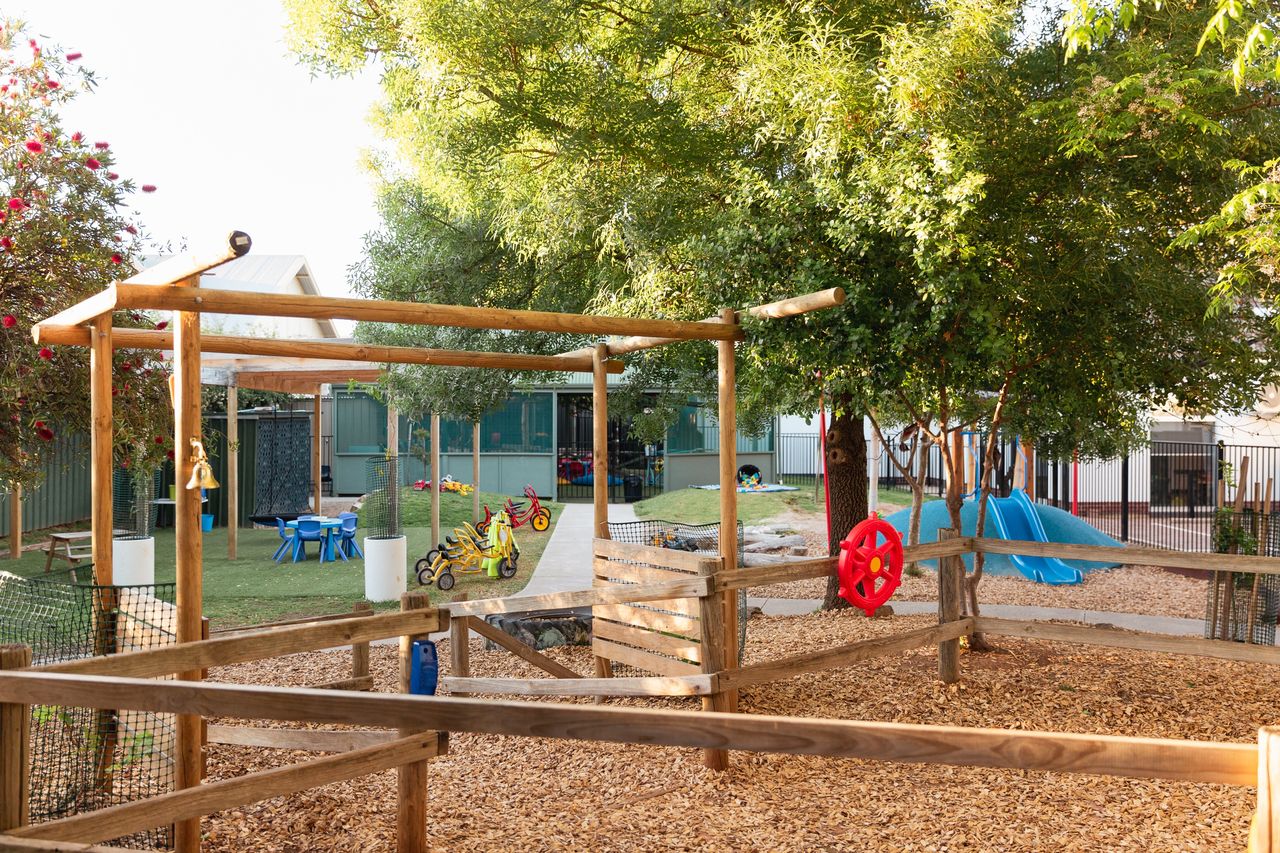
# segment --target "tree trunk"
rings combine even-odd
[[[850,399],[846,396],[836,399],[831,424],[826,437],[826,460],[829,492],[831,497],[828,537],[830,556],[839,555],[839,543],[855,525],[868,516],[867,456],[862,414],[850,412]],[[835,576],[829,578],[823,603],[823,610],[846,608],[850,604],[838,595],[839,581]]]

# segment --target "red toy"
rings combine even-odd
[[[840,545],[841,551],[838,563],[839,594],[851,604],[863,610],[870,618],[878,607],[886,603],[900,584],[903,567],[903,549],[901,537],[893,527],[873,512],[870,517],[854,527]]]
[[[541,506],[537,493],[531,485],[525,485],[524,494],[530,499],[530,503],[526,510],[524,502],[514,502],[511,498],[507,499],[503,507],[507,512],[511,520],[512,528],[518,528],[529,522],[535,531],[541,532],[548,530],[551,513],[549,509]],[[494,514],[490,510],[486,504],[484,508],[484,516],[476,526],[477,531],[486,535],[490,521]]]

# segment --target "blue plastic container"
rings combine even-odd
[[[438,684],[438,657],[435,643],[429,640],[414,640],[411,646],[410,669],[410,692],[419,695],[435,695]]]
[[[201,514],[201,528],[203,532],[210,532],[213,530],[214,520],[214,515],[210,514]]]

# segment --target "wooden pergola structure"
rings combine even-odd
[[[736,541],[737,507],[734,343],[744,337],[737,310],[730,308],[701,321],[583,315],[522,310],[299,295],[267,295],[200,288],[201,274],[250,251],[251,237],[237,230],[211,252],[173,257],[70,307],[33,327],[36,343],[87,346],[90,350],[92,513],[92,550],[96,583],[110,586],[113,580],[111,498],[113,433],[111,384],[112,350],[120,348],[173,350],[176,482],[181,485],[189,481],[195,464],[194,443],[201,441],[201,358],[204,351],[238,355],[327,361],[320,367],[286,366],[277,371],[255,371],[249,386],[241,376],[240,386],[299,393],[317,393],[320,383],[376,380],[385,364],[422,364],[593,373],[595,537],[607,540],[607,373],[621,373],[624,365],[611,357],[681,341],[700,340],[716,343],[718,355],[720,458],[720,510],[722,569],[734,570],[737,550],[722,543]],[[619,338],[558,355],[455,351],[318,341],[295,341],[200,333],[202,313],[258,315],[609,336]],[[175,500],[177,643],[200,641],[202,613],[202,545],[199,489],[177,488]],[[198,784],[204,769],[199,716],[179,715],[177,723],[177,786],[182,789]],[[845,295],[837,288],[745,310],[761,319],[786,317],[840,304]],[[713,642],[703,651],[714,671],[737,664],[737,600],[726,590],[723,599],[723,645]],[[170,332],[112,328],[112,313],[127,309],[175,312]],[[178,849],[197,848],[198,821],[178,823]],[[705,709],[733,710],[736,690],[704,696]],[[709,765],[725,766],[725,750],[708,750]],[[597,676],[609,675],[610,660],[596,657]],[[179,673],[183,680],[201,680],[200,670]],[[433,419],[433,449],[438,443],[438,421]],[[227,408],[235,406],[233,390]]]

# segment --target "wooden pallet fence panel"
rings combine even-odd
[[[616,662],[635,667],[661,675],[673,676],[700,675],[700,667],[662,655],[624,645],[597,637],[593,638],[592,649],[594,654]]]
[[[1160,778],[1253,787],[1257,784],[1258,748],[1255,743],[1229,743],[862,721],[792,718],[763,715],[598,706],[569,703],[525,702],[271,687],[60,674],[21,670],[0,673],[0,701],[182,713],[202,713],[206,716],[395,728],[417,726],[439,730],[663,746],[730,749],[894,761],[1088,773],[1139,778]]]
[[[692,663],[699,663],[701,659],[700,642],[695,639],[675,637],[643,627],[621,624],[593,617],[593,632],[594,636],[618,642],[652,651]]]
[[[691,577],[687,579],[663,583],[598,587],[592,589],[532,596],[518,596],[462,602],[449,605],[451,614],[476,616],[549,610],[558,610],[606,604],[649,602],[677,597],[697,597],[703,595],[709,587],[709,579],[705,577]]]
[[[593,542],[594,556],[603,557],[683,570],[696,573],[712,573],[721,563],[719,556],[660,547],[619,542],[596,538]]]
[[[707,695],[714,690],[714,677],[709,675],[675,677],[634,677],[555,679],[529,679],[462,677],[445,676],[443,682],[451,694],[505,694],[539,696],[681,696]]]
[[[397,735],[389,731],[375,731],[265,728],[242,726],[208,725],[207,730],[207,743],[218,744],[322,752],[345,752],[391,742]]]
[[[596,557],[593,562],[594,576],[601,579],[635,583],[664,583],[694,577],[694,573],[684,570],[645,565]]]
[[[700,634],[698,618],[685,615],[652,609],[644,605],[599,605],[593,609],[593,618],[604,619],[658,631],[676,634],[690,638],[698,638]]]
[[[942,625],[920,629],[906,633],[857,642],[834,648],[801,654],[775,661],[745,667],[739,670],[719,673],[720,684],[740,687],[780,680],[805,673],[852,665],[862,661],[936,644],[957,638],[973,630],[973,619],[967,618]]]
[[[996,635],[1025,637],[1035,639],[1175,654],[1180,654],[1259,663],[1280,664],[1280,647],[1249,644],[1228,641],[1137,632],[1098,626],[1086,626],[980,617],[976,621],[975,630]]]
[[[257,660],[396,636],[401,633],[425,634],[441,630],[443,622],[437,609],[382,614],[339,621],[270,629],[253,633],[177,644],[157,649],[55,663],[40,667],[42,671],[86,674],[100,673],[132,677],[152,677]]]
[[[12,835],[27,838],[88,843],[124,836],[170,822],[196,818],[225,809],[239,807],[331,783],[360,777],[441,755],[443,739],[438,732],[425,732],[385,743],[304,762],[201,785],[131,803],[115,806],[11,831]]]
[[[1257,795],[1257,806],[1249,838],[1248,853],[1280,853],[1280,727],[1264,727],[1259,730],[1258,748]]]

